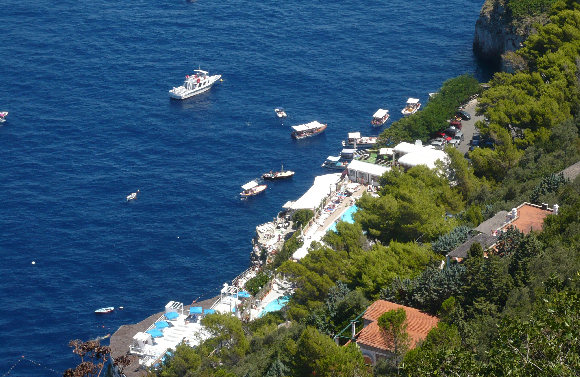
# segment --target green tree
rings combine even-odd
[[[407,326],[406,321],[407,319],[405,310],[402,308],[391,310],[384,313],[379,317],[377,322],[383,337],[383,338],[391,351],[392,349],[394,365],[398,366],[404,355],[408,350],[410,346],[410,340],[407,331]]]

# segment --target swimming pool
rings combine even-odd
[[[359,209],[356,205],[351,205],[340,218],[340,221],[343,221],[348,223],[353,224],[354,222],[353,214]],[[334,222],[329,228],[328,230],[332,230],[332,231],[336,232],[336,223],[338,222]]]
[[[267,305],[266,306],[259,315],[260,318],[268,313],[278,311],[282,309],[287,303],[289,301],[289,297],[287,296],[283,296],[271,302]]]

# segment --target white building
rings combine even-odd
[[[406,142],[399,143],[393,150],[398,163],[403,167],[407,169],[420,165],[424,165],[431,169],[435,169],[437,161],[441,161],[447,164],[448,158],[445,152],[440,150],[435,149],[431,146],[423,146],[421,142],[417,141],[414,145]]]
[[[369,184],[375,186],[379,186],[379,178],[386,172],[390,170],[390,167],[383,166],[369,163],[357,160],[353,160],[347,167],[348,176],[351,181],[364,184]]]

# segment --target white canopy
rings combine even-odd
[[[373,117],[376,118],[383,118],[388,112],[388,110],[383,109],[379,109],[374,113]]]
[[[318,207],[322,201],[331,191],[336,189],[336,184],[340,179],[342,173],[336,173],[332,174],[328,174],[316,177],[313,186],[299,199],[292,203],[291,208],[294,209],[314,209]]]
[[[444,162],[448,160],[447,156],[444,151],[424,147],[421,151],[412,152],[400,157],[398,161],[400,165],[409,168],[419,165],[426,165],[428,168],[433,169],[436,167],[436,161],[440,160]]]
[[[418,151],[420,151],[424,148],[422,145],[407,143],[409,142],[401,142],[393,148],[394,152],[402,155]]]
[[[293,129],[298,132],[301,132],[322,127],[323,125],[317,121],[313,121],[308,123],[300,125],[292,126]]]
[[[336,162],[340,160],[340,156],[328,156],[327,159],[329,161]]]
[[[419,99],[415,98],[408,98],[407,103],[408,104],[415,104],[419,103]]]
[[[151,339],[151,335],[144,332],[137,332],[133,337],[134,340],[139,341],[144,343]]]
[[[379,153],[379,155],[392,155],[393,153],[393,148],[380,148]]]
[[[375,176],[381,176],[391,168],[383,166],[369,163],[357,160],[353,160],[348,166],[348,171],[356,171],[369,174]]]
[[[240,186],[245,190],[248,190],[257,186],[258,186],[258,182],[255,180],[249,182],[244,185]]]
[[[357,139],[361,138],[361,136],[360,132],[351,132],[353,133],[348,133],[348,138],[351,139]]]

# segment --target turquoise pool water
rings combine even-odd
[[[283,296],[269,303],[262,311],[259,315],[259,317],[261,317],[270,312],[273,312],[281,310],[287,303],[289,301],[289,297],[287,296]]]
[[[352,224],[354,223],[353,215],[358,209],[357,205],[352,205],[354,206],[349,207],[344,214],[340,217],[340,221],[343,221]],[[336,232],[336,222],[329,227],[329,230]]]

